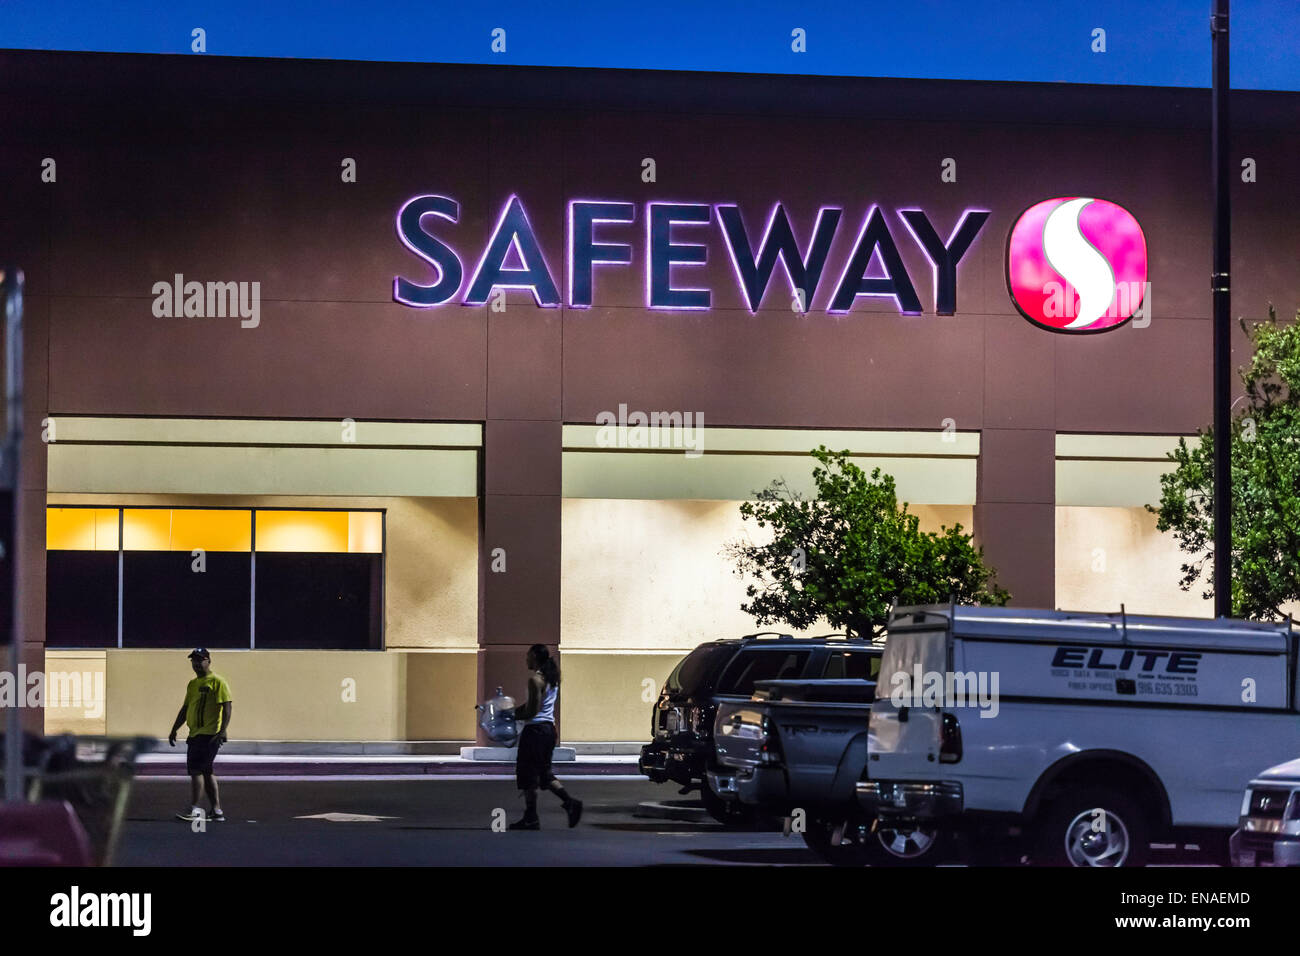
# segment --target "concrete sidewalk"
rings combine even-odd
[[[217,776],[508,776],[514,773],[514,761],[469,760],[448,755],[337,753],[245,754],[225,752],[224,747],[215,764]],[[620,775],[638,775],[637,757],[633,755],[576,755],[573,760],[555,762],[556,773],[561,776]],[[159,752],[140,755],[136,761],[137,776],[185,776],[185,752],[182,741],[172,750],[164,741]]]
[[[256,740],[234,739],[221,748],[221,757],[253,755],[294,756],[314,757],[323,755],[346,756],[374,755],[385,756],[407,755],[414,756],[458,756],[465,747],[474,746],[474,742],[466,740],[407,740],[329,741]],[[624,741],[620,742],[599,742],[561,743],[557,749],[572,749],[579,757],[596,756],[638,756],[644,741]],[[169,749],[165,738],[160,741],[161,752]],[[183,747],[184,737],[178,739],[178,749]]]

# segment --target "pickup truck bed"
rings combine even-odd
[[[719,796],[753,806],[764,815],[787,816],[797,807],[817,816],[832,808],[851,810],[856,804],[855,787],[866,764],[868,720],[876,683],[861,679],[758,681],[752,700],[720,704],[715,724],[716,765],[709,770],[709,784]]]

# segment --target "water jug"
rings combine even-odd
[[[497,687],[495,696],[476,708],[480,714],[480,725],[489,739],[496,743],[508,746],[514,746],[518,738],[518,727],[514,715],[515,701],[504,693],[502,687]]]

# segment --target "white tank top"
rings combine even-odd
[[[527,722],[530,723],[541,723],[545,722],[554,723],[554,707],[558,692],[558,687],[553,685],[546,685],[537,714]]]

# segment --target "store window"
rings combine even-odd
[[[375,511],[245,509],[47,507],[47,646],[64,648],[87,647],[162,648],[166,647],[376,649],[382,646],[383,570],[383,512]]]
[[[47,508],[47,597],[46,638],[48,646],[100,648],[117,646],[118,623],[117,619],[119,562],[119,513],[117,509]],[[67,596],[67,600],[53,600],[55,595]]]
[[[382,517],[376,512],[258,511],[256,515],[256,642],[262,649],[379,647],[379,609],[382,603]]]
[[[252,512],[243,510],[154,509],[123,509],[122,610],[122,646],[131,648],[188,647],[236,648],[249,646]]]

